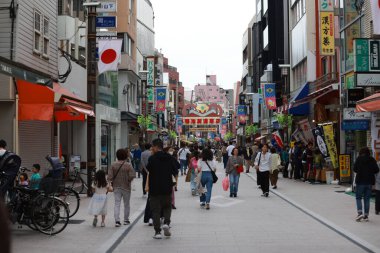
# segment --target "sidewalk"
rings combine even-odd
[[[53,252],[61,253],[74,252],[98,252],[98,250],[109,247],[109,239],[116,239],[129,226],[123,226],[116,229],[113,214],[114,201],[112,192],[110,193],[108,203],[108,213],[106,217],[106,228],[100,228],[100,220],[97,228],[93,228],[92,223],[93,217],[87,214],[87,209],[90,199],[85,195],[81,195],[81,199],[80,208],[77,214],[72,218],[64,231],[54,236],[48,236],[32,230],[25,226],[21,229],[18,229],[16,224],[12,226],[12,253],[26,252],[30,253]],[[139,209],[146,204],[146,198],[142,198],[142,179],[136,178],[133,183],[134,190],[131,195],[131,208],[130,217],[131,223],[140,212]],[[123,203],[121,209],[121,219],[123,219]]]
[[[380,232],[380,215],[375,215],[374,202],[371,201],[370,206],[369,222],[356,222],[355,218],[357,214],[356,209],[356,201],[354,196],[346,194],[345,191],[348,186],[304,183],[302,181],[284,178],[283,179],[281,174],[276,192],[283,194],[283,195],[308,209],[314,212],[365,241],[366,241],[380,249],[379,230]]]
[[[219,181],[214,185],[211,203],[211,211],[199,208],[199,197],[194,197],[190,195],[189,183],[184,183],[185,177],[179,177],[179,188],[176,194],[176,202],[177,210],[172,211],[172,237],[159,240],[152,239],[155,230],[140,221],[113,252],[139,252],[143,253],[156,252],[195,252],[199,253],[206,252],[306,252],[365,252],[364,250],[275,195],[271,194],[269,198],[260,197],[261,193],[256,187],[256,183],[244,173],[241,177],[238,198],[229,198],[229,193],[222,190],[221,183],[224,176],[222,170],[218,170]],[[302,195],[297,189],[304,189],[296,187],[314,187],[309,185],[299,186],[295,183],[288,183],[281,180],[279,184],[281,190],[287,187],[290,195],[294,192]],[[354,224],[365,226],[370,225],[373,232],[378,231],[372,224]],[[340,207],[331,211],[339,213],[345,206]],[[351,216],[347,222],[352,222]],[[339,200],[342,196],[336,195]]]

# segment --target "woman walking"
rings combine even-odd
[[[195,196],[196,194],[196,170],[198,167],[199,156],[199,152],[197,150],[193,152],[192,157],[190,160],[189,164],[189,168],[188,173],[192,174],[191,175],[190,182],[190,187],[192,195]]]
[[[230,185],[230,197],[237,197],[238,187],[239,183],[240,173],[244,170],[243,167],[244,160],[240,155],[239,157],[239,152],[238,148],[234,148],[232,151],[232,155],[228,160],[226,168],[226,175],[229,175]]]
[[[130,223],[129,219],[130,209],[131,185],[133,180],[136,176],[135,171],[129,161],[127,161],[128,157],[128,152],[124,149],[119,149],[116,153],[117,161],[113,163],[108,171],[108,180],[113,184],[115,203],[114,209],[115,227],[121,227],[120,216],[120,209],[121,201],[123,198],[124,206],[124,225],[129,225]]]
[[[206,187],[207,191],[205,193],[203,192],[200,196],[200,204],[201,208],[206,207],[206,211],[210,209],[210,204],[213,185],[213,179],[212,175],[211,170],[216,171],[216,167],[213,160],[213,155],[210,149],[203,149],[202,154],[202,160],[198,161],[198,173],[201,173],[200,183],[203,188]]]
[[[269,196],[269,173],[271,166],[271,158],[270,160],[271,155],[268,151],[268,144],[264,144],[262,147],[261,152],[258,153],[256,157],[255,162],[254,164],[258,173],[258,177],[257,179],[260,183],[263,194],[260,196],[267,197]]]
[[[375,183],[375,174],[379,172],[379,168],[376,161],[370,154],[370,150],[366,146],[360,150],[359,155],[355,162],[353,172],[357,173],[355,178],[356,188],[356,205],[358,214],[355,221],[360,222],[361,220],[368,221],[368,218],[370,206],[370,200],[372,187]],[[363,213],[362,202],[362,198],[364,198],[364,216]]]
[[[270,181],[273,189],[277,189],[277,184],[279,171],[279,167],[281,164],[281,159],[279,154],[275,152],[277,151],[276,150],[273,146],[270,151],[271,151],[271,154],[270,158],[271,162],[270,173]]]

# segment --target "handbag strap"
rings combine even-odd
[[[261,157],[262,153],[260,152],[258,164],[258,167],[260,165]]]
[[[125,161],[120,165],[120,167],[118,169],[117,173],[115,174],[112,180],[112,183],[118,174],[122,166],[124,165]]]
[[[210,171],[214,172],[213,171],[209,165],[207,161],[205,161],[205,162],[209,168],[210,170]]]

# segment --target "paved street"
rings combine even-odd
[[[260,252],[293,252],[366,252],[365,250],[278,196],[272,193],[268,199],[260,197],[260,192],[256,187],[253,173],[241,175],[239,195],[236,199],[229,198],[227,193],[222,190],[221,183],[224,174],[219,173],[219,182],[214,186],[211,204],[211,210],[200,209],[198,197],[192,197],[189,188],[189,184],[184,182],[184,177],[180,177],[176,201],[177,210],[173,210],[172,221],[172,238],[159,241],[152,238],[154,229],[144,224],[140,218],[129,232],[127,226],[115,229],[113,218],[113,204],[112,193],[110,197],[106,228],[95,228],[91,226],[92,218],[87,215],[87,207],[88,199],[84,197],[79,213],[73,218],[80,224],[70,224],[66,230],[57,236],[51,237],[34,232],[27,228],[19,229],[14,226],[13,237],[13,252],[22,252],[27,248],[29,253],[40,252],[42,247],[47,252],[112,252],[111,248],[117,246],[113,252]],[[313,212],[356,239],[371,247],[373,252],[379,252],[380,244],[376,233],[380,224],[380,217],[371,214],[369,223],[358,223],[354,221],[355,213],[354,197],[341,193],[345,187],[330,185],[311,185],[292,180],[280,178],[278,193],[285,198],[302,207]],[[146,199],[141,197],[140,179],[136,179],[135,184],[135,190],[132,194],[132,221],[140,214],[145,203]],[[115,243],[120,240],[120,244]]]

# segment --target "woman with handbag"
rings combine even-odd
[[[113,187],[115,202],[114,210],[115,226],[120,227],[121,226],[120,217],[120,209],[121,201],[123,198],[124,206],[124,225],[129,225],[130,223],[129,219],[130,209],[131,185],[133,180],[136,176],[135,170],[133,168],[130,162],[127,161],[129,155],[125,149],[119,149],[116,153],[117,161],[113,163],[108,171],[108,179]]]
[[[232,151],[232,155],[228,160],[226,168],[226,173],[229,177],[230,183],[230,197],[237,197],[238,188],[240,175],[244,170],[243,165],[244,161],[242,157],[240,155],[239,157],[239,152],[238,148],[234,148]]]
[[[206,210],[210,210],[210,205],[213,183],[216,181],[212,178],[214,177],[213,172],[215,173],[216,169],[216,167],[213,160],[213,155],[211,150],[209,149],[204,149],[202,152],[202,160],[198,161],[198,173],[201,173],[200,180],[200,184],[201,188],[206,188],[207,191],[202,193],[200,196],[200,204],[201,208],[206,208]]]
[[[271,151],[271,155],[270,157],[271,161],[270,174],[270,178],[271,184],[273,189],[277,189],[277,184],[279,171],[279,167],[281,164],[281,160],[280,155],[276,152],[276,148],[272,147],[270,151]]]

